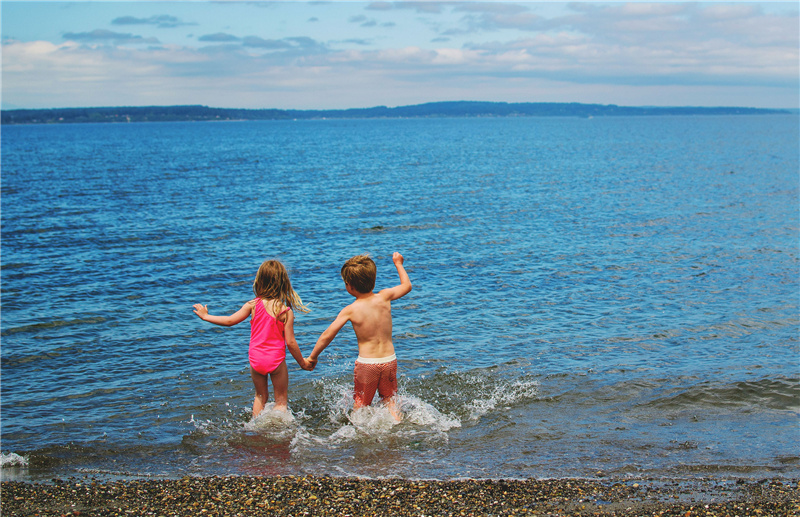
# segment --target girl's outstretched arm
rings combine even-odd
[[[303,357],[295,337],[293,328],[294,320],[294,316],[293,311],[290,310],[286,312],[286,319],[284,323],[284,333],[286,345],[289,351],[300,367],[305,370],[309,370],[313,369]]]
[[[193,312],[202,320],[215,324],[223,326],[233,326],[245,320],[250,315],[255,303],[255,299],[244,304],[241,309],[229,316],[216,316],[209,314],[207,306],[200,304],[194,304],[194,308]]]

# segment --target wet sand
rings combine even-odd
[[[97,516],[290,516],[453,516],[528,515],[551,516],[581,515],[614,516],[800,516],[800,484],[798,480],[776,479],[758,481],[716,480],[672,481],[668,480],[606,481],[564,479],[550,480],[497,480],[417,481],[397,479],[382,480],[347,478],[288,476],[284,477],[188,477],[177,480],[145,480],[102,482],[91,478],[54,480],[48,483],[2,482],[2,516],[51,516],[74,515]]]

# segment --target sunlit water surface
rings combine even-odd
[[[710,117],[443,119],[15,126],[2,128],[2,478],[39,479],[75,475],[119,477],[250,474],[317,474],[445,479],[574,476],[800,476],[798,336],[798,117],[778,115]],[[252,386],[247,364],[248,324],[226,329],[201,322],[191,312],[192,303],[203,302],[215,313],[232,313],[251,297],[251,280],[263,259],[278,258],[288,266],[295,287],[313,311],[297,318],[297,336],[305,354],[349,298],[338,275],[342,262],[355,253],[370,252],[378,264],[378,289],[396,284],[391,252],[402,251],[415,289],[393,307],[403,421],[399,425],[379,406],[352,414],[352,365],[358,349],[348,326],[325,352],[315,372],[302,372],[290,358],[290,415],[268,411],[251,421]]]

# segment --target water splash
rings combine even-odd
[[[470,420],[477,420],[491,411],[501,407],[507,409],[515,404],[525,400],[533,399],[538,396],[539,382],[527,380],[516,380],[512,382],[502,382],[492,386],[485,378],[473,377],[472,381],[478,385],[479,396],[466,404]]]
[[[288,431],[292,431],[296,426],[297,420],[290,409],[284,410],[276,410],[273,403],[267,403],[261,413],[249,421],[244,424],[244,429],[248,431],[263,432],[277,432],[282,434]]]
[[[28,459],[15,453],[3,453],[0,456],[0,467],[4,468],[21,467],[28,467]]]

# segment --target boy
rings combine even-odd
[[[319,355],[330,343],[345,324],[349,321],[353,327],[358,341],[359,355],[354,368],[354,410],[370,405],[377,390],[381,398],[388,406],[390,411],[396,420],[400,420],[394,397],[397,391],[397,362],[392,340],[392,328],[391,301],[398,299],[412,290],[412,285],[403,265],[404,257],[399,253],[395,252],[392,257],[400,279],[400,285],[374,293],[376,274],[376,265],[368,255],[359,255],[351,258],[342,266],[341,273],[347,292],[357,299],[342,310],[331,324],[321,335],[307,360],[312,368],[316,365]]]

